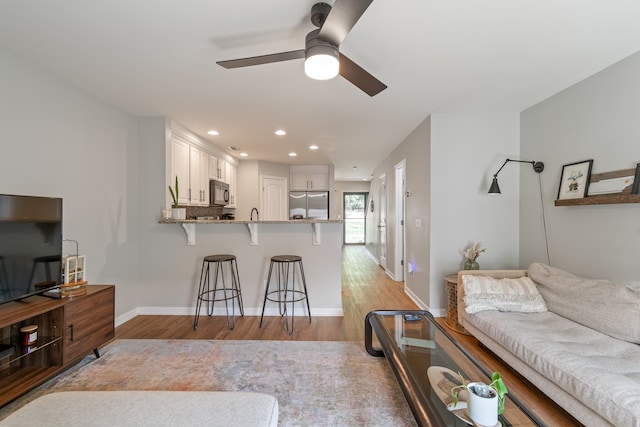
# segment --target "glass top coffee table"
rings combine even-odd
[[[365,347],[371,356],[386,357],[407,400],[419,426],[465,426],[470,424],[466,410],[449,411],[446,405],[453,402],[450,392],[452,385],[458,384],[454,373],[461,373],[466,380],[491,383],[491,373],[477,361],[445,330],[435,322],[432,315],[427,311],[372,311],[365,318]],[[545,425],[510,392],[506,396],[505,411],[499,418],[499,426],[543,426]],[[374,347],[374,337],[379,342],[380,349]]]

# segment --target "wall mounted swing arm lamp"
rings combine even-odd
[[[508,162],[530,163],[532,165],[533,169],[536,173],[541,173],[544,169],[544,162],[528,161],[520,160],[506,159],[505,161],[495,174],[493,175],[493,179],[492,183],[488,192],[490,194],[501,194],[501,192],[498,183],[497,177],[499,173],[504,167]]]

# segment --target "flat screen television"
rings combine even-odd
[[[62,199],[58,198],[10,195],[0,194],[0,304],[25,298],[29,296],[46,292],[59,287],[62,279]]]

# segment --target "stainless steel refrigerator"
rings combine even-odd
[[[327,220],[329,217],[329,192],[314,192],[294,191],[289,194],[289,203],[290,219],[320,219]]]

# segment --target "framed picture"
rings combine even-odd
[[[638,163],[636,167],[635,174],[634,182],[632,190],[632,194],[640,194],[640,163]]]
[[[573,199],[586,197],[588,193],[588,188],[593,161],[592,159],[580,162],[564,165],[562,170],[558,194],[558,199]]]

